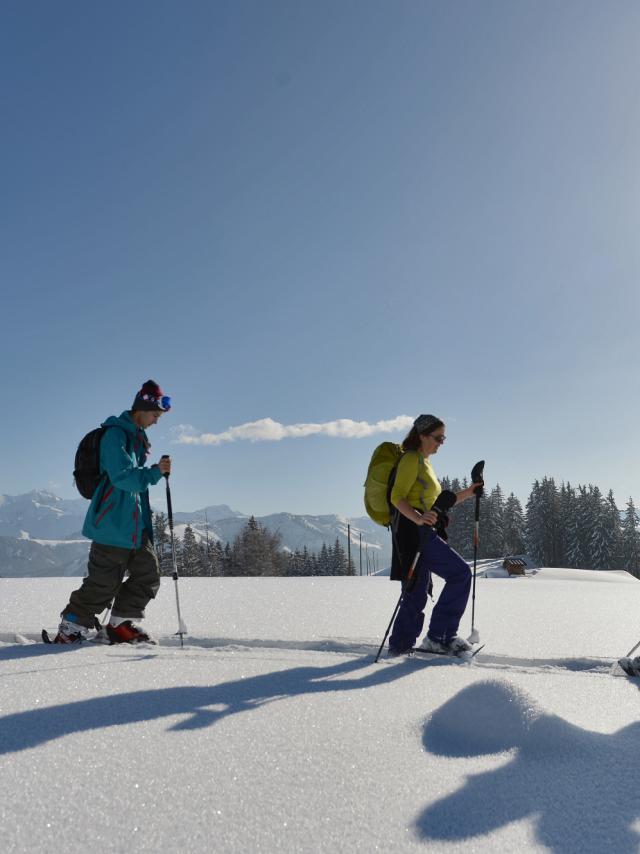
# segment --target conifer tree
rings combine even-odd
[[[542,484],[542,498],[545,511],[548,536],[547,535],[548,565],[557,566],[561,565],[563,557],[562,552],[562,522],[559,511],[559,493],[553,478],[544,478]]]
[[[504,550],[505,554],[516,555],[524,553],[526,548],[525,542],[526,538],[526,523],[521,504],[518,498],[511,492],[505,503],[503,519]]]
[[[593,499],[593,486],[578,485],[576,496],[576,528],[580,546],[581,560],[577,567],[585,569],[593,568],[594,564],[593,559],[591,538],[595,522],[596,511]]]
[[[527,505],[527,551],[536,560],[545,566],[557,566],[562,559],[558,492],[554,479],[545,476],[541,482],[535,480]]]
[[[337,556],[338,568],[340,569],[339,574],[346,575],[355,576],[356,572],[354,562],[352,558],[350,560],[347,552],[336,537],[336,541],[334,550]]]
[[[583,545],[579,509],[579,499],[575,489],[568,482],[561,497],[561,513],[564,530],[564,565],[575,569],[583,565]]]
[[[236,575],[233,555],[233,551],[229,542],[225,544],[222,561],[221,572],[221,576],[232,576]]]
[[[303,563],[302,552],[298,549],[296,549],[292,552],[290,552],[287,559],[286,574],[292,577],[300,577],[304,574],[303,570],[304,566]]]
[[[541,488],[540,483],[537,479],[533,484],[526,508],[527,525],[526,538],[526,543],[527,551],[535,561],[542,563],[544,559],[545,544],[544,519],[541,510]]]
[[[625,517],[621,524],[621,549],[623,569],[635,576],[640,578],[640,533],[638,529],[639,520],[638,513],[635,508],[633,499],[630,497],[627,503]]]
[[[317,553],[309,552],[308,557],[309,575],[314,576],[321,574],[320,569]]]
[[[334,546],[328,546],[326,550],[327,552],[328,564],[328,568],[327,575],[338,575],[339,556],[336,552]]]
[[[570,492],[570,485],[563,481],[558,492],[557,502],[558,524],[558,552],[557,559],[560,566],[567,566],[567,556],[569,540],[569,514],[571,497]]]
[[[224,550],[222,544],[219,540],[210,539],[208,543],[202,543],[202,553],[203,575],[210,576],[219,576],[223,575]]]
[[[316,575],[333,575],[326,543],[323,543],[317,560],[317,564]]]
[[[504,534],[504,504],[501,487],[497,484],[490,492],[486,499],[482,504],[482,534],[479,545],[479,555],[484,558],[496,558],[505,555]]]
[[[456,504],[449,512],[449,524],[447,528],[448,541],[452,548],[466,559],[470,559],[473,553],[474,510],[475,500],[470,500],[460,504]],[[466,478],[461,482],[455,478],[450,482],[450,489],[456,494],[463,489],[467,488],[468,484]]]
[[[615,550],[614,533],[611,527],[611,522],[607,504],[597,486],[590,486],[589,491],[590,522],[591,526],[589,537],[590,558],[589,568],[602,570],[610,569]]]
[[[314,569],[312,557],[306,545],[302,549],[301,561],[302,575],[306,576],[310,576],[314,574]]]
[[[329,550],[330,559],[333,575],[355,575],[355,568],[352,560],[350,565],[349,563],[347,553],[337,537],[336,538],[333,548]]]
[[[605,512],[610,532],[610,568],[615,569],[621,568],[622,563],[621,554],[622,538],[621,519],[620,512],[616,504],[613,491],[609,490],[605,500]]]
[[[161,575],[171,575],[173,570],[172,561],[170,538],[166,516],[163,512],[156,512],[152,514],[152,524],[155,550],[158,558]]]
[[[284,574],[286,563],[286,558],[280,551],[281,540],[279,534],[272,534],[256,521],[253,515],[235,540],[232,549],[234,569],[236,575],[259,576],[271,576]]]
[[[187,525],[185,529],[180,551],[181,557],[181,575],[188,576],[197,576],[202,574],[202,570],[201,551],[193,530],[191,526]]]

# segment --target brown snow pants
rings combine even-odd
[[[112,616],[133,619],[144,619],[146,604],[157,595],[160,584],[159,564],[152,544],[147,539],[139,549],[126,549],[92,542],[89,555],[88,572],[80,588],[72,593],[68,604],[62,613],[63,618],[72,613],[81,625],[94,628],[94,617],[110,606],[113,600]]]

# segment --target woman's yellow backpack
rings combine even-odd
[[[364,501],[367,514],[376,523],[386,527],[390,525],[392,508],[390,504],[390,494],[398,463],[404,452],[401,445],[391,442],[382,442],[373,452],[369,466],[365,483]]]

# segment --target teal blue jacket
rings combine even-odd
[[[100,469],[106,476],[94,493],[82,530],[84,536],[97,543],[129,549],[136,549],[142,546],[143,532],[153,541],[152,520],[148,492],[148,486],[157,484],[163,475],[157,465],[144,467],[150,446],[145,432],[132,421],[130,412],[125,411],[119,417],[111,416],[101,425],[110,428],[105,431],[100,444]]]

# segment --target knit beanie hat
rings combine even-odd
[[[136,394],[132,407],[132,411],[168,411],[171,407],[171,401],[170,397],[164,395],[158,384],[152,380],[148,380]]]
[[[419,434],[424,434],[437,427],[443,422],[440,419],[433,415],[427,414],[420,414],[415,420],[413,425]]]

